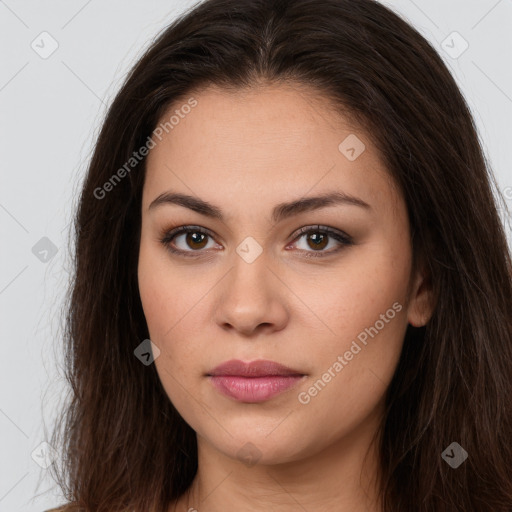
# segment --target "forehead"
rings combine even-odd
[[[168,189],[202,197],[218,205],[228,201],[233,204],[256,205],[268,200],[277,204],[285,198],[298,198],[318,192],[336,190],[364,198],[368,203],[381,202],[384,208],[390,200],[397,201],[389,175],[371,139],[371,134],[366,133],[346,116],[342,115],[328,99],[306,85],[274,84],[249,89],[229,90],[209,86],[173,103],[158,124],[167,128],[162,131],[161,140],[153,138],[156,144],[150,151],[147,160],[143,202],[146,208],[154,197]],[[193,108],[184,107],[193,103]]]

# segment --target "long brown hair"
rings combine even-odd
[[[74,225],[74,274],[70,289],[65,332],[66,377],[71,387],[71,399],[58,421],[51,444],[61,449],[62,463],[51,468],[73,510],[97,511],[146,510],[162,512],[189,487],[197,471],[196,434],[178,413],[164,391],[154,365],[144,366],[133,354],[137,346],[149,336],[138,292],[137,269],[145,159],[125,165],[146,143],[170,105],[211,83],[234,90],[260,83],[293,81],[313,86],[342,112],[352,115],[371,135],[405,200],[410,218],[414,262],[426,264],[436,300],[435,312],[425,328],[408,327],[401,357],[387,394],[387,409],[381,432],[382,501],[385,512],[504,511],[512,509],[512,261],[499,211],[506,204],[486,161],[470,111],[450,72],[432,46],[411,26],[386,7],[372,0],[207,0],[191,8],[158,36],[128,75],[104,120],[81,192]],[[441,455],[455,441],[469,454],[467,460],[454,470]]]

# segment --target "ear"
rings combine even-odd
[[[413,284],[411,288],[408,312],[408,322],[415,327],[422,327],[426,325],[433,315],[435,305],[434,301],[432,281],[430,275],[423,269],[414,276]]]

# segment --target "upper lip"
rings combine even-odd
[[[289,376],[294,375],[299,376],[303,376],[304,374],[298,370],[292,369],[276,362],[265,360],[257,360],[246,363],[240,360],[229,360],[217,366],[206,375],[211,376],[235,376],[252,377],[275,376]]]

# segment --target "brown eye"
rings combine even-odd
[[[195,231],[193,232],[188,232],[185,238],[185,242],[190,248],[197,249],[202,249],[206,245],[204,241],[207,241],[208,235]]]
[[[327,227],[319,226],[301,228],[296,234],[293,245],[298,245],[298,241],[305,238],[305,247],[297,247],[302,252],[304,252],[306,257],[322,257],[331,255],[338,252],[344,248],[353,244],[352,238],[348,235],[340,231]],[[334,247],[329,250],[323,250],[330,245],[331,238],[334,240]]]
[[[329,236],[325,234],[320,234],[317,232],[306,235],[306,239],[308,244],[312,249],[319,250],[324,249],[328,244],[328,240]]]
[[[332,228],[321,226],[314,226],[300,229],[296,234],[292,245],[296,245],[304,238],[306,247],[298,247],[299,252],[305,253],[306,257],[324,257],[337,253],[347,246],[353,245],[352,238],[348,235]],[[169,252],[182,256],[189,257],[199,257],[211,251],[202,250],[216,247],[215,245],[208,247],[209,238],[214,243],[213,236],[206,230],[198,226],[181,226],[168,232],[164,232],[160,239],[160,241]],[[335,246],[329,250],[324,250],[331,245],[332,240]]]
[[[208,241],[213,237],[205,230],[198,226],[184,226],[176,228],[168,232],[164,233],[160,240],[167,250],[174,254],[193,257],[200,256],[205,248],[207,248]]]

